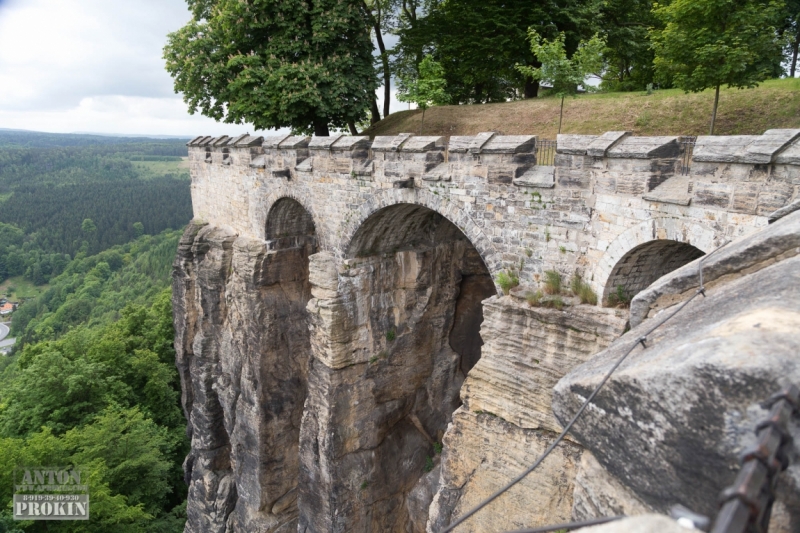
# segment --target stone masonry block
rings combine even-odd
[[[583,135],[557,134],[557,154],[582,155],[586,155],[589,146],[599,137],[595,135]]]
[[[623,131],[610,131],[601,135],[591,142],[587,148],[587,155],[595,157],[604,157],[608,151],[610,149],[615,146],[627,137],[631,135],[631,132]]]
[[[729,207],[732,191],[730,185],[721,183],[696,182],[693,189],[692,204],[696,206],[701,206],[723,208]]]
[[[502,153],[513,154],[523,152],[533,152],[535,149],[536,136],[516,135],[518,136],[493,136],[480,150],[480,154]]]
[[[677,137],[663,136],[665,137],[627,137],[622,139],[618,144],[607,150],[607,157],[612,158],[641,159],[666,158],[678,158],[681,154],[681,148]]]

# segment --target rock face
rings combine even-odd
[[[571,307],[566,311],[544,308],[532,308],[516,297],[492,297],[484,302],[484,322],[480,331],[485,340],[481,358],[469,374],[461,390],[463,406],[456,412],[445,436],[440,485],[431,507],[428,531],[435,533],[522,472],[547,448],[561,429],[552,414],[550,402],[552,388],[561,376],[609,344],[623,332],[626,322],[623,311],[582,305]],[[569,521],[572,512],[575,483],[583,448],[572,442],[566,442],[533,474],[456,530],[461,532],[503,531]]]
[[[312,299],[307,306],[311,317],[313,361],[309,375],[309,393],[301,429],[300,531],[328,532],[421,531],[425,521],[409,515],[408,496],[423,479],[426,462],[433,461],[434,443],[440,441],[454,410],[459,406],[458,392],[476,356],[480,355],[480,337],[475,326],[481,324],[481,300],[494,292],[494,286],[477,253],[452,224],[437,215],[425,215],[422,233],[432,237],[429,242],[399,240],[396,233],[384,234],[383,228],[396,227],[392,220],[376,221],[371,234],[358,235],[355,259],[347,260],[339,273],[330,254],[312,255]],[[331,290],[338,275],[338,291]],[[380,253],[398,247],[406,250]],[[462,355],[456,348],[469,347]]]
[[[173,297],[176,312],[176,342],[183,393],[182,399],[193,449],[184,464],[192,504],[188,508],[187,531],[208,532],[239,531],[293,531],[297,529],[296,485],[299,472],[298,442],[310,352],[305,305],[310,298],[307,258],[314,244],[268,252],[264,243],[238,237],[222,229],[191,223],[181,242],[174,268]]]
[[[708,258],[704,263],[708,294],[694,299],[667,324],[648,336],[647,349],[636,348],[618,369],[574,428],[574,435],[616,479],[646,505],[662,513],[675,502],[712,517],[716,513],[718,492],[732,483],[738,469],[738,454],[755,441],[754,428],[768,413],[759,403],[784,386],[800,383],[800,246],[800,213],[793,213],[755,234]],[[618,357],[648,329],[672,311],[663,302],[678,303],[688,297],[693,280],[696,284],[698,261],[672,273],[640,295],[632,310],[640,317],[660,301],[662,310],[640,324],[607,349],[566,375],[555,387],[553,408],[560,422],[569,419]],[[800,465],[795,464],[783,475],[773,524],[785,524],[775,531],[798,531],[800,525]]]

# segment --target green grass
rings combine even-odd
[[[12,301],[18,301],[22,299],[28,299],[36,297],[45,292],[50,287],[47,285],[37,286],[20,276],[10,278],[0,284],[0,296],[4,297]],[[9,295],[8,290],[10,286],[16,290]]]
[[[583,95],[565,100],[562,133],[591,134],[622,130],[631,131],[637,135],[704,135],[708,133],[713,101],[713,90],[697,93],[686,93],[678,89],[654,91],[650,96],[645,92],[603,93]],[[494,131],[504,134],[533,134],[553,140],[558,130],[560,99],[556,97],[543,97],[535,99],[493,104],[431,107],[425,113],[424,135],[474,135],[483,131]],[[800,128],[800,78],[767,81],[753,89],[721,89],[716,135],[759,134],[770,128]],[[393,135],[403,132],[420,133],[421,110],[396,112],[364,131],[364,135]]]
[[[188,179],[189,177],[189,167],[187,157],[180,161],[132,161],[131,163],[143,179],[149,179],[161,177],[167,174],[172,174],[176,176],[181,175]]]

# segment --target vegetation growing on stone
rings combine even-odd
[[[558,271],[554,270],[548,270],[544,272],[544,279],[543,283],[544,287],[544,293],[551,295],[557,295],[561,293],[562,287],[562,276]]]
[[[513,270],[509,269],[509,270],[499,272],[496,276],[496,281],[505,295],[508,295],[511,289],[516,288],[519,284],[519,278],[517,273]]]
[[[597,295],[588,283],[584,281],[580,274],[576,271],[573,275],[570,281],[570,288],[574,295],[578,297],[583,304],[596,305],[598,300]]]

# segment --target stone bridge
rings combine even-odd
[[[698,137],[687,169],[686,145],[677,137],[635,137],[626,132],[558,136],[554,166],[537,165],[537,137],[483,133],[473,137],[426,137],[403,134],[393,137],[199,137],[188,143],[195,219],[182,240],[175,266],[176,346],[193,446],[185,465],[190,486],[187,531],[415,532],[442,526],[520,471],[560,428],[550,409],[551,388],[562,374],[606,346],[625,330],[625,312],[602,305],[612,291],[633,296],[657,279],[725,243],[767,226],[769,214],[797,199],[800,186],[800,130],[769,130],[762,136]],[[583,452],[579,445],[566,442],[537,479],[522,484],[463,531],[498,531],[568,519],[578,504],[576,474]],[[495,280],[501,271],[516,274],[524,288],[535,289],[547,270],[581,275],[601,298],[597,306],[575,305],[566,311],[529,307],[519,297],[503,296]]]

